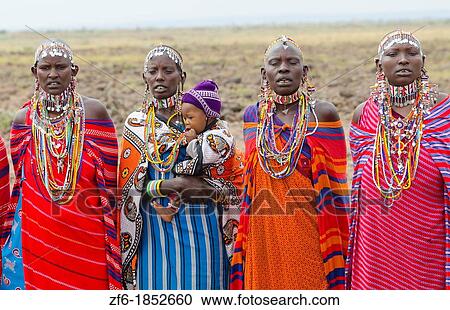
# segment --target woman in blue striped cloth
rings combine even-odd
[[[186,78],[180,53],[169,46],[161,45],[151,50],[145,60],[143,78],[147,88],[142,109],[131,113],[125,122],[118,180],[122,192],[121,203],[121,233],[124,286],[129,289],[228,289],[229,258],[224,243],[232,237],[227,235],[222,223],[223,215],[217,207],[217,202],[222,203],[238,198],[236,187],[228,181],[191,176],[175,177],[173,170],[175,165],[187,159],[183,120],[181,114],[181,91]],[[192,200],[195,196],[203,199]],[[215,202],[210,195],[215,195]]]

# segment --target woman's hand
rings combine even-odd
[[[181,202],[186,203],[204,203],[211,199],[216,200],[217,193],[215,189],[200,178],[192,176],[183,176],[181,177],[173,178],[168,180],[164,180],[161,184],[160,189],[161,193],[165,195],[176,193],[180,196]]]

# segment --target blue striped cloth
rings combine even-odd
[[[164,222],[147,201],[141,204],[141,213],[143,217],[143,230],[138,254],[137,275],[138,289],[158,290],[224,289],[228,289],[229,267],[226,251],[224,246],[217,208],[211,203],[204,205],[181,204],[179,210],[170,223]],[[154,169],[150,164],[148,170],[148,180],[174,178],[172,172],[162,173]],[[184,160],[186,155],[183,147],[178,156],[177,162]],[[168,199],[164,198],[158,202],[167,207]]]

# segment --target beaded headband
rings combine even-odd
[[[65,58],[70,60],[70,61],[73,66],[73,55],[72,51],[68,45],[61,41],[52,39],[44,42],[36,49],[35,56],[35,63],[36,65],[39,61],[48,56],[54,57],[57,56],[61,56]]]
[[[182,71],[183,69],[183,60],[181,54],[173,48],[169,46],[162,44],[150,50],[150,51],[147,56],[144,63],[144,72],[148,72],[148,66],[149,62],[153,57],[160,56],[164,55],[168,57],[177,64]]]
[[[405,32],[401,30],[396,30],[389,33],[382,39],[378,48],[378,58],[381,59],[385,52],[395,44],[409,44],[418,48],[423,55],[421,44],[419,40],[410,32]]]
[[[284,49],[287,49],[288,47],[288,43],[290,43],[296,47],[299,51],[301,55],[302,53],[300,46],[293,40],[285,35],[281,35],[283,36],[279,37],[270,44],[266,49],[264,55],[264,60],[266,60],[267,59],[268,53],[274,46],[280,43],[281,43]]]

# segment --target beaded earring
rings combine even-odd
[[[311,83],[310,82],[308,78],[308,77],[305,78],[306,86],[306,90],[309,95],[312,95],[316,90],[315,86]]]
[[[77,80],[75,76],[72,76],[70,83],[68,87],[69,88],[69,92],[73,95],[76,91],[77,86],[78,84]]]
[[[270,92],[270,88],[269,83],[265,76],[263,75],[262,74],[261,79],[260,94],[260,98],[263,99],[268,99]]]
[[[35,90],[34,88],[35,92],[39,91],[39,88],[40,86],[37,78],[35,78]]]
[[[381,70],[377,70],[376,77],[376,84],[375,84],[373,93],[374,99],[378,105],[383,102],[387,93],[387,84],[384,72]]]
[[[175,112],[180,115],[181,115],[182,104],[183,88],[183,84],[180,80],[179,86],[177,88],[177,95],[175,107]]]
[[[306,95],[309,107],[310,110],[314,119],[314,124],[315,122],[314,128],[306,135],[311,135],[315,133],[318,127],[319,123],[318,117],[315,109],[316,101],[314,97],[314,93],[316,92],[316,88],[315,87],[310,81],[307,74],[306,73],[302,79],[302,82],[301,86],[303,90],[303,93]]]
[[[146,82],[146,88],[144,92],[142,106],[141,110],[145,113],[149,112],[148,111],[149,106],[148,103],[150,99],[151,95],[148,84]]]
[[[261,85],[261,89],[262,93],[263,93],[267,92],[269,88],[269,84],[268,80],[264,77],[262,77]]]
[[[420,80],[421,82],[421,89],[423,100],[422,100],[424,104],[424,111],[427,115],[428,114],[430,109],[437,103],[437,100],[439,92],[438,85],[433,83],[429,83],[429,77],[425,68],[422,68],[422,72]]]

